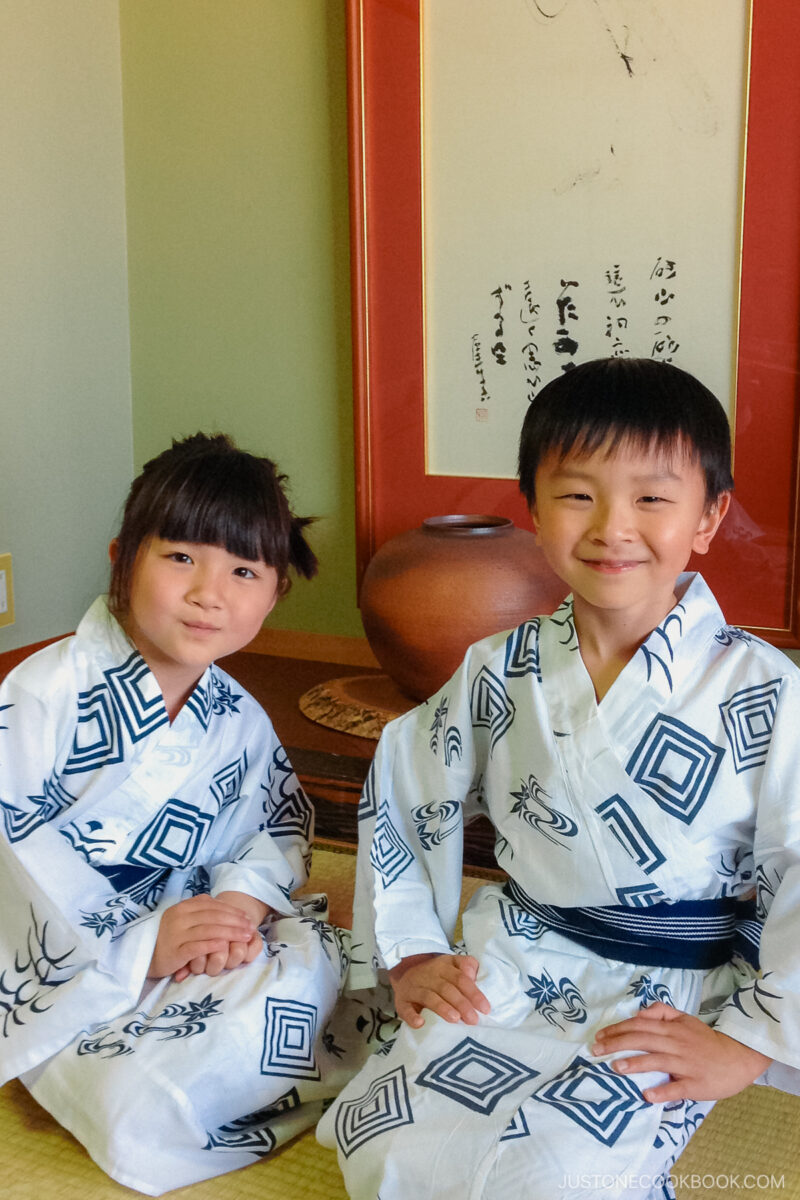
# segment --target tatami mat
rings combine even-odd
[[[744,1196],[765,1200],[800,1200],[800,1100],[769,1089],[754,1088],[717,1106],[674,1168],[679,1200],[718,1200]],[[0,1090],[0,1195],[5,1200],[124,1200],[138,1195],[108,1179],[91,1161],[80,1146],[38,1106],[16,1080]],[[272,1157],[226,1176],[170,1193],[178,1200],[347,1200],[334,1153],[321,1148],[310,1131]],[[326,890],[330,896],[332,917],[345,925],[351,904],[354,858],[351,853],[331,847],[316,850],[310,890]],[[465,879],[465,893],[470,894],[482,881],[478,878]]]

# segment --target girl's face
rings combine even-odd
[[[646,451],[623,444],[611,451],[604,445],[589,456],[568,455],[562,460],[551,454],[541,464],[536,475],[536,501],[532,511],[537,538],[550,565],[574,592],[576,617],[583,610],[623,617],[648,631],[657,626],[675,604],[675,582],[693,553],[705,554],[729,504],[729,495],[724,493],[713,507],[706,504],[704,473],[697,462],[679,453],[667,456],[656,448]]]
[[[133,568],[128,610],[124,622],[125,630],[156,677],[166,696],[187,695],[212,661],[241,649],[255,636],[277,600],[278,572],[263,562],[242,559],[215,545],[170,542],[154,537],[140,547]]]

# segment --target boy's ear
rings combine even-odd
[[[108,549],[109,559],[112,564],[115,564],[118,556],[118,551],[119,545],[118,538],[115,537],[110,543]]]
[[[718,529],[729,509],[731,501],[731,492],[722,492],[717,499],[706,507],[697,532],[694,538],[692,549],[696,554],[706,554]]]
[[[535,501],[529,508],[532,524],[533,532],[538,541],[539,530],[538,529],[538,515]]]

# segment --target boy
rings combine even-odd
[[[388,967],[403,1025],[389,1055],[372,1058],[322,1121],[320,1139],[337,1146],[350,1195],[358,1200],[421,1198],[669,1197],[668,1169],[715,1099],[737,1092],[762,1075],[793,1089],[800,1060],[800,959],[792,915],[800,897],[800,805],[791,806],[800,695],[800,673],[782,653],[727,624],[701,577],[682,574],[691,553],[705,554],[728,508],[731,490],[729,433],[724,411],[708,390],[680,369],[648,360],[601,360],[579,366],[545,388],[526,414],[520,445],[520,486],[530,505],[539,545],[572,594],[555,613],[472,646],[458,672],[431,700],[386,729],[364,795],[356,931],[373,966],[352,967],[352,986],[363,986],[380,966]],[[465,956],[454,956],[451,943],[460,896],[462,821],[483,810],[497,828],[496,859],[510,880],[479,889],[463,917]],[[762,922],[762,977],[734,947],[734,925],[754,884]]]

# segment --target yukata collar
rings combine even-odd
[[[715,598],[699,573],[683,573],[676,582],[677,604],[642,644],[598,705],[591,680],[581,658],[574,622],[572,594],[568,596],[548,620],[544,621],[541,632],[542,682],[556,720],[575,728],[593,719],[599,711],[611,719],[618,708],[620,719],[627,710],[629,718],[633,695],[637,696],[636,706],[664,706],[685,677],[702,657],[705,648],[725,623]]]
[[[147,713],[147,725],[152,728],[168,721],[160,686],[146,662],[108,606],[108,597],[104,595],[96,599],[78,626],[76,637],[80,648],[87,653],[94,669],[100,671],[109,682],[112,675],[117,689],[123,687],[128,700],[138,709]],[[173,728],[187,720],[197,721],[205,730],[213,706],[214,678],[213,663],[205,671],[172,724]]]

